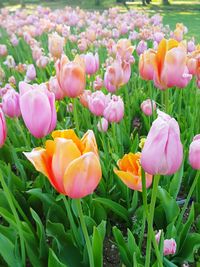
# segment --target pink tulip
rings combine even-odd
[[[193,169],[200,169],[200,134],[196,135],[193,139],[193,140],[191,144],[190,143],[189,154],[189,162]]]
[[[104,111],[104,116],[108,121],[109,122],[114,122],[118,123],[119,122],[123,119],[124,113],[124,103],[121,97],[113,95],[111,100],[108,104]]]
[[[4,112],[7,116],[12,118],[15,117],[19,117],[21,114],[19,103],[19,94],[13,89],[11,89],[7,91],[6,94],[3,95],[2,102],[2,108]]]
[[[106,107],[108,104],[110,100],[110,95],[106,95],[102,92],[101,91],[97,91],[93,93],[88,97],[88,105],[89,109],[94,115],[98,116],[102,116]]]
[[[55,102],[55,98],[54,94],[49,92],[44,84],[38,85],[30,85],[24,82],[19,82],[20,100],[20,107],[23,119],[27,128],[28,128],[32,135],[36,137],[36,138],[40,138],[45,136],[49,134],[55,128],[56,124],[56,115]]]
[[[74,60],[70,62],[67,56],[63,55],[60,60],[57,61],[56,66],[56,76],[58,80],[60,86],[65,96],[72,97],[74,97],[73,98],[78,96],[82,93],[85,88],[86,81],[85,68],[84,60],[77,55]]]
[[[189,73],[189,74],[194,75],[196,74],[197,66],[197,59],[195,58],[188,58],[187,62],[187,66]]]
[[[144,53],[140,55],[139,62],[139,72],[141,77],[145,80],[153,80],[154,74],[154,63],[156,54],[154,50],[150,50],[150,49],[144,52]]]
[[[83,92],[79,97],[80,102],[83,106],[87,108],[88,107],[89,97],[92,93],[90,90],[84,90]]]
[[[36,72],[35,68],[33,64],[29,64],[31,65],[28,65],[26,75],[27,80],[30,81],[34,80],[36,77]]]
[[[191,52],[195,51],[196,48],[194,40],[190,40],[189,42],[188,40],[187,47],[187,51],[191,53]]]
[[[150,174],[155,175],[155,174],[170,175],[176,172],[180,167],[182,162],[183,156],[183,149],[180,138],[180,131],[179,126],[176,120],[165,113],[158,110],[158,117],[153,123],[147,137],[144,147],[142,151],[141,164],[144,170]]]
[[[48,83],[48,87],[49,91],[54,93],[56,101],[57,100],[59,100],[64,98],[64,94],[61,88],[60,87],[60,86],[56,77],[51,77]]]
[[[99,68],[99,57],[97,52],[94,56],[93,54],[89,52],[90,53],[88,53],[84,55],[81,56],[83,57],[85,64],[85,69],[87,74],[91,75],[97,72]]]
[[[160,32],[156,32],[155,34],[154,32],[153,40],[157,42],[158,44],[164,37],[164,33]]]
[[[138,44],[136,50],[137,54],[140,55],[143,53],[144,53],[144,50],[145,52],[148,48],[147,43],[145,41],[141,40]]]
[[[93,84],[95,90],[99,90],[103,87],[104,83],[101,77],[99,76],[97,76]]]
[[[102,119],[98,122],[97,127],[100,132],[106,132],[108,129],[108,121],[104,118],[100,118]]]
[[[144,101],[143,101],[141,105],[141,109],[145,115],[150,116],[154,113],[152,112],[156,110],[156,105],[155,101],[151,100],[152,99],[148,99]]]
[[[41,56],[38,60],[37,58],[36,65],[40,68],[45,68],[48,63],[49,63],[50,59],[49,58],[45,56]]]
[[[7,54],[7,49],[6,45],[0,44],[0,56],[6,56]]]
[[[172,238],[170,239],[165,239],[164,242],[164,252],[163,252],[165,256],[168,255],[174,255],[176,252],[176,241]]]
[[[19,41],[16,36],[17,35],[12,35],[10,41],[11,43],[14,47],[18,45]]]
[[[6,139],[7,134],[7,130],[6,123],[3,111],[2,110],[0,106],[0,146],[1,148],[4,144]]]

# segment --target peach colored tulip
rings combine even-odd
[[[163,39],[160,43],[158,47],[158,50],[155,59],[154,66],[155,70],[154,75],[154,80],[155,86],[156,86],[162,90],[175,86],[182,88],[186,86],[188,84],[192,77],[193,76],[189,74],[189,71],[186,64],[187,62],[187,55],[185,50],[183,46],[179,45],[179,43],[175,40],[171,39],[169,40]]]
[[[6,139],[7,133],[6,121],[4,115],[3,111],[2,110],[0,106],[0,146],[1,148],[4,144]]]
[[[156,52],[154,50],[150,49],[148,50],[147,50],[142,54],[140,55],[139,62],[139,72],[141,77],[145,80],[153,80],[154,74],[154,63],[156,55]]]
[[[122,180],[125,185],[134,190],[141,191],[142,191],[142,186],[141,167],[140,161],[141,157],[141,153],[137,152],[139,153],[133,154],[134,153],[125,154],[122,159],[118,160],[117,164],[119,169],[115,168],[114,169],[115,174]],[[151,175],[147,173],[145,174],[146,178],[146,186],[147,188],[151,186],[152,180],[152,175]]]
[[[49,51],[52,56],[57,59],[58,58],[60,58],[63,52],[64,45],[65,43],[65,39],[56,33],[53,33],[49,35],[48,40],[48,45]]]
[[[79,99],[82,105],[87,108],[88,106],[89,96],[93,93],[89,90],[84,90],[83,92],[79,97]]]
[[[74,97],[73,98],[78,96],[82,93],[85,88],[86,82],[85,65],[83,59],[81,58],[77,55],[74,60],[70,62],[67,56],[63,55],[60,60],[57,61],[56,66],[56,75],[60,86],[65,96],[72,97]]]
[[[63,130],[61,131],[55,131],[51,134],[54,140],[47,140],[45,148],[36,148],[28,153],[24,153],[34,166],[36,170],[44,174],[49,180],[52,185],[58,192],[73,198],[81,198],[91,194],[95,190],[99,183],[102,175],[97,146],[93,131],[89,130],[85,134],[80,140],[73,130]]]
[[[132,54],[135,48],[136,47],[132,46],[130,40],[126,39],[120,39],[117,43],[116,48],[116,52],[118,57],[123,61],[129,62],[129,60],[132,56]]]

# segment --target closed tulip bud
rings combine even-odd
[[[7,116],[12,118],[15,117],[19,117],[21,114],[19,103],[19,94],[13,89],[11,89],[7,91],[6,94],[3,95],[2,102],[2,108],[4,112]]]
[[[187,51],[190,53],[194,51],[195,51],[196,47],[194,41],[195,40],[190,40],[189,42],[188,40],[187,47]]]
[[[7,46],[2,44],[2,46],[0,43],[0,56],[6,56],[7,54]]]
[[[95,90],[99,90],[103,87],[104,83],[101,77],[97,76],[93,84]]]
[[[177,247],[176,242],[173,238],[169,239],[165,239],[164,242],[164,246],[163,253],[165,256],[170,255],[174,255],[176,252],[176,245]]]
[[[16,85],[16,80],[14,76],[10,76],[8,80],[9,83],[13,85]]]
[[[145,52],[148,48],[147,43],[145,41],[141,40],[138,44],[136,50],[137,54],[140,55],[143,53],[144,53],[144,50]]]
[[[24,82],[19,82],[20,98],[20,107],[22,115],[24,121],[26,126],[34,137],[41,138],[49,134],[55,128],[56,124],[56,115],[55,102],[55,98],[54,94],[48,91],[45,85],[41,84],[42,85],[30,85]]]
[[[108,125],[109,125],[108,121],[104,118],[100,118],[102,119],[98,122],[97,127],[100,132],[106,132],[108,129]]]
[[[36,77],[36,72],[35,68],[33,64],[29,64],[31,65],[28,65],[26,75],[27,81],[31,81],[35,79]]]
[[[158,111],[158,117],[153,123],[147,137],[144,147],[142,151],[141,164],[144,170],[150,174],[154,175],[158,174],[165,175],[169,175],[173,174],[178,171],[181,165],[183,157],[183,149],[180,138],[180,131],[179,126],[176,120],[163,112]]]
[[[112,96],[112,98],[110,102],[108,104],[104,111],[104,117],[110,122],[114,122],[118,123],[119,122],[123,119],[124,113],[124,103],[121,97],[119,96]]]
[[[155,101],[151,100],[152,99],[148,99],[144,101],[143,101],[141,105],[141,109],[145,115],[150,116],[154,113],[152,112],[156,110],[156,105]]]
[[[51,77],[48,83],[48,87],[49,91],[54,93],[55,97],[56,100],[60,100],[64,98],[64,94],[61,88],[60,87],[60,86],[56,77]]]
[[[154,74],[154,63],[156,54],[154,50],[150,50],[150,49],[144,52],[144,53],[140,55],[139,62],[139,72],[141,77],[145,80],[153,80]]]
[[[78,96],[82,93],[85,88],[86,80],[85,67],[83,59],[78,56],[78,55],[75,57],[74,61],[70,62],[67,57],[67,56],[63,55],[59,61],[57,61],[56,66],[56,76],[58,80],[60,86],[65,96],[71,97],[73,98]]]
[[[79,97],[80,102],[83,106],[87,108],[88,107],[89,97],[92,93],[90,90],[84,90],[83,92]]]
[[[189,73],[189,74],[194,75],[196,74],[197,68],[197,60],[194,58],[189,58],[187,61],[187,65]]]
[[[50,59],[49,58],[45,56],[41,56],[38,60],[37,58],[36,65],[40,68],[45,68],[46,66],[50,61]]]
[[[92,53],[88,53],[84,55],[82,55],[83,60],[84,58],[85,66],[86,74],[92,75],[93,74],[97,72],[99,68],[99,57],[97,52],[94,56]]]
[[[48,42],[48,48],[50,53],[53,57],[57,59],[58,58],[60,58],[63,52],[64,45],[65,43],[65,39],[56,33],[53,33],[49,35]]]
[[[14,47],[18,45],[19,41],[17,37],[15,36],[17,35],[12,35],[11,39],[10,40],[11,43]]]
[[[81,198],[93,193],[100,181],[102,175],[97,146],[93,131],[89,130],[80,140],[73,130],[65,130],[61,131],[54,131],[52,134],[53,140],[46,141],[46,148],[37,148],[28,153],[23,153],[34,166],[36,170],[44,174],[55,189],[60,193],[68,196],[72,198]]]
[[[191,144],[190,143],[189,154],[189,162],[193,169],[200,169],[200,134],[196,135],[193,139],[193,140]]]
[[[106,108],[110,100],[110,95],[106,95],[102,92],[101,91],[97,91],[93,93],[88,97],[88,105],[89,109],[94,115],[98,116],[102,116],[104,113],[105,108]]]
[[[1,148],[4,144],[6,139],[7,134],[7,130],[6,123],[3,111],[2,110],[0,106],[0,146]]]
[[[137,152],[139,153],[133,154],[134,153],[125,154],[123,158],[119,160],[118,160],[117,164],[119,169],[115,168],[114,169],[115,174],[121,179],[123,183],[131,189],[133,190],[142,191],[142,177],[140,160],[141,158],[141,153]],[[146,179],[146,186],[147,188],[151,186],[152,182],[152,175],[145,173]]]

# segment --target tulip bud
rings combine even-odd
[[[124,115],[124,103],[121,97],[119,96],[115,96],[113,95],[111,100],[108,104],[104,111],[104,117],[110,122],[115,122],[117,123],[121,121]]]
[[[55,58],[60,58],[63,52],[64,45],[65,43],[65,39],[56,33],[53,33],[49,35],[48,42],[48,46],[50,54]]]
[[[99,68],[99,57],[97,53],[94,55],[91,53],[87,53],[86,55],[82,55],[83,59],[84,59],[85,65],[86,74],[92,75],[92,74],[96,73]]]
[[[29,64],[31,65],[28,65],[26,75],[27,81],[31,81],[35,79],[36,77],[36,72],[35,68],[33,64]]]
[[[153,123],[147,137],[144,147],[142,151],[141,164],[144,170],[149,173],[153,175],[158,174],[166,175],[170,175],[176,172],[180,167],[182,162],[183,156],[183,149],[180,138],[180,131],[179,126],[176,120],[163,112],[158,111],[158,117]]]
[[[100,132],[106,132],[108,129],[108,121],[104,118],[100,118],[102,119],[98,122],[97,127]]]
[[[4,144],[6,139],[7,133],[6,121],[5,120],[4,114],[1,108],[0,109],[0,146],[1,148]]]
[[[189,152],[189,162],[193,169],[200,169],[200,134],[196,135],[193,139],[193,140],[191,144],[190,143]]]
[[[152,112],[156,110],[156,105],[155,101],[151,100],[152,99],[148,99],[144,101],[143,101],[141,105],[141,109],[145,115],[150,116],[154,113]]]
[[[2,102],[2,108],[4,112],[7,116],[12,118],[15,117],[19,117],[21,114],[19,103],[19,94],[13,89],[11,89],[7,91],[6,94],[3,95]]]
[[[88,97],[88,105],[89,109],[94,115],[98,116],[102,116],[104,112],[104,111],[108,104],[110,100],[110,95],[106,95],[102,92],[101,91],[97,91],[93,93]]]

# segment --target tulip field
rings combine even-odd
[[[189,33],[187,26],[178,21],[174,29],[163,23],[163,17],[158,14],[150,14],[144,11],[130,10],[122,13],[118,8],[112,8],[102,11],[85,11],[79,8],[67,7],[53,10],[47,7],[38,6],[34,10],[24,9],[9,10],[9,8],[0,8],[0,222],[0,266],[5,267],[104,267],[153,267],[200,266],[200,87],[200,45]]]

